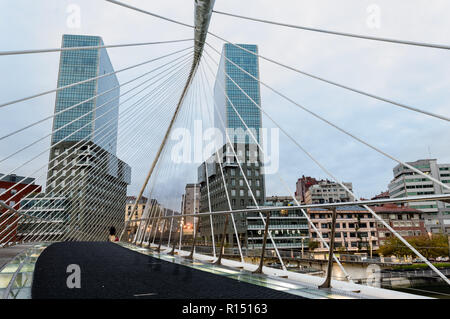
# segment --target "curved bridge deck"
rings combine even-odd
[[[248,283],[196,269],[136,252],[112,243],[92,242],[63,242],[53,244],[46,248],[38,258],[35,268],[32,286],[32,298],[44,299],[49,298],[62,298],[66,299],[75,298],[115,298],[119,299],[140,298],[200,299],[224,299],[228,298],[237,299],[279,299],[302,298],[295,295]],[[68,276],[72,273],[67,273],[67,267],[72,264],[79,265],[80,269],[81,288],[68,288],[66,283]]]

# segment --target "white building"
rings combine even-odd
[[[450,191],[422,176],[414,172],[410,169],[399,164],[393,168],[394,179],[388,184],[390,198],[398,198],[411,196],[441,194],[450,193]],[[445,233],[450,234],[450,204],[438,201],[426,201],[422,202],[414,202],[407,205],[424,212],[426,230],[433,233]],[[408,162],[408,164],[444,183],[450,184],[450,164],[437,164],[437,159],[425,159],[412,162]]]
[[[310,186],[305,195],[305,202],[308,204],[336,203],[341,202],[347,202],[354,201],[354,197],[350,194],[341,186],[338,183],[326,180],[324,181],[320,181],[317,184]],[[352,191],[352,183],[342,183],[351,191]]]

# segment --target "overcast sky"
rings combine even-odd
[[[449,51],[353,39],[256,23],[214,14],[209,30],[233,42],[257,44],[262,55],[319,76],[429,111],[449,116],[450,62]],[[260,79],[308,108],[403,161],[412,161],[425,158],[436,158],[442,163],[450,161],[449,137],[450,131],[448,123],[349,92],[287,70],[260,59]],[[0,0],[0,51],[60,47],[62,33],[100,35],[106,44],[113,44],[193,38],[191,29],[123,8],[101,0],[18,0],[12,1]],[[446,0],[408,0],[384,1],[347,0],[343,1],[325,0],[306,1],[298,0],[217,0],[215,9],[223,11],[307,26],[360,34],[424,42],[450,44],[450,2]],[[371,197],[387,189],[395,163],[313,117],[262,87],[262,106],[303,146],[341,180],[352,182],[356,194],[361,197]],[[56,87],[59,53],[44,54],[0,57],[0,103],[48,90]],[[158,136],[163,130],[153,133],[154,121],[142,125],[143,138],[132,145],[125,134],[134,126],[122,124],[119,128],[118,155],[133,167],[133,179],[128,194],[137,192],[151,163],[154,145],[146,142],[153,135]],[[55,95],[50,95],[0,109],[0,136],[53,113]],[[325,178],[325,174],[285,137],[280,138],[280,174],[294,191],[296,179],[304,175]],[[108,49],[115,70],[189,46],[184,44]],[[184,0],[149,1],[135,0],[125,2],[149,11],[188,23],[193,24],[194,1]],[[195,164],[184,173],[182,168],[167,167],[166,175],[172,179],[163,181],[158,194],[176,208],[185,184],[196,180]],[[51,132],[51,120],[8,139],[0,141],[1,159],[30,142],[30,138],[37,138]],[[51,140],[47,139],[34,147],[0,164],[0,173],[8,172],[49,147]],[[288,195],[276,175],[267,175],[267,195]],[[27,176],[46,164],[48,157],[47,152],[15,173]],[[71,4],[81,8],[79,29],[69,22]],[[144,69],[120,73],[118,77],[121,83],[141,74]],[[192,108],[191,121],[202,118],[202,111]],[[207,40],[220,51],[223,43],[209,36]],[[378,29],[370,18],[378,9],[380,14]],[[267,117],[263,117],[263,127],[274,127]],[[141,150],[140,155],[130,155],[130,148]],[[45,183],[45,179],[38,178],[38,182]],[[35,177],[44,173],[42,169]]]

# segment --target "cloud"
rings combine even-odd
[[[250,22],[214,14],[210,30],[233,42],[258,44],[261,54],[305,71],[354,87],[431,111],[449,116],[450,62],[447,51],[353,39]],[[262,80],[300,103],[358,136],[404,161],[412,161],[431,156],[442,162],[450,161],[448,123],[424,116],[329,85],[260,60],[260,72]],[[426,1],[353,0],[343,1],[324,0],[310,1],[229,0],[216,2],[216,9],[229,12],[314,27],[384,37],[448,44],[450,23],[446,13],[450,11],[450,3],[444,0]],[[55,1],[49,0],[35,1],[0,2],[0,11],[4,16],[0,21],[0,29],[5,30],[0,50],[59,47],[62,33],[76,33],[102,36],[106,44],[127,43],[186,38],[193,37],[191,29],[113,5],[105,1],[73,0]],[[339,178],[353,183],[355,191],[361,196],[370,197],[386,188],[396,164],[323,123],[266,89],[262,88],[262,106],[296,139]],[[1,103],[54,88],[57,78],[59,54],[51,53],[0,58]],[[164,132],[162,125],[170,115],[168,106],[158,126],[153,117],[143,118],[135,127],[132,120],[119,127],[119,155],[133,167],[133,183],[128,192],[135,194],[140,188]],[[54,112],[54,94],[0,109],[0,136]],[[286,138],[281,138],[280,173],[293,190],[297,178],[303,175],[326,177],[324,173]],[[114,68],[119,69],[185,47],[185,44],[108,49]],[[180,0],[158,1],[133,0],[126,3],[187,23],[193,23],[193,1]],[[167,200],[175,208],[186,183],[195,181],[195,167],[188,167],[178,175],[174,175],[175,170],[168,162],[163,170],[173,180],[163,180],[160,196],[167,196]],[[0,158],[30,143],[30,137],[42,136],[51,131],[51,120],[10,140],[0,141]],[[13,159],[0,164],[0,172],[7,172],[49,146],[48,139]],[[71,29],[66,25],[68,4],[77,4],[81,9],[81,29]],[[381,8],[381,29],[370,29],[367,25],[367,7],[374,3]],[[197,106],[191,104],[190,111],[183,114],[182,123],[189,127],[194,120],[206,117]],[[275,176],[267,176],[267,194],[287,194]],[[29,174],[46,163],[48,156],[44,155],[16,173]],[[118,74],[119,80],[123,83],[151,69],[151,66]],[[207,41],[220,50],[222,43],[209,35]],[[142,143],[129,141],[134,134],[142,139]],[[194,103],[199,96],[192,95],[185,103]],[[273,127],[269,120],[263,116],[263,126]],[[149,113],[157,104],[148,106]]]

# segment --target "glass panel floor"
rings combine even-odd
[[[0,269],[0,299],[31,299],[31,287],[33,276],[34,267],[38,257],[49,244],[37,244],[32,247],[25,250],[16,256],[9,262]]]
[[[332,290],[321,290],[311,286],[291,280],[281,279],[280,280],[268,277],[264,275],[253,274],[247,270],[237,269],[225,266],[218,266],[207,262],[203,262],[197,259],[193,261],[184,258],[177,255],[173,256],[163,253],[159,253],[151,249],[144,248],[125,243],[118,243],[122,246],[131,250],[163,260],[176,263],[196,269],[212,273],[217,275],[224,276],[240,281],[257,285],[311,299],[352,299],[361,298],[361,296],[354,296],[350,293],[338,293]]]

